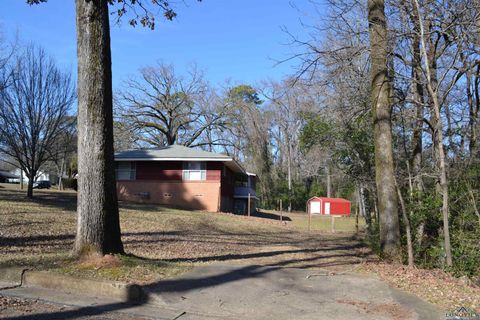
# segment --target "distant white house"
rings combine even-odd
[[[19,177],[9,172],[4,170],[0,170],[0,182],[4,183],[7,182],[11,182],[11,180],[15,180],[16,179],[18,180]]]
[[[37,174],[35,181],[42,181],[47,180],[45,181],[50,181],[50,174],[42,171],[39,171]],[[20,178],[13,179],[9,179],[9,182],[16,183],[20,183],[20,180],[22,176],[21,173],[22,173],[20,169],[18,168],[10,172],[14,175],[19,177]],[[28,183],[29,180],[25,172],[23,172],[23,181],[24,183]]]

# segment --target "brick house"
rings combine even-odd
[[[230,156],[195,149],[177,145],[173,145],[159,149],[142,149],[119,152],[115,154],[117,187],[119,200],[135,202],[160,204],[183,208],[199,210],[243,213],[247,211],[248,198],[250,193],[251,208],[255,207],[256,194],[255,189],[255,175],[247,172]]]

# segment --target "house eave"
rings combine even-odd
[[[169,158],[158,158],[151,157],[147,158],[115,158],[115,161],[211,161],[224,162],[233,161],[232,159],[226,158],[193,158],[179,157],[173,158],[175,157]]]
[[[147,158],[115,158],[115,161],[135,162],[138,161],[200,161],[217,162],[221,162],[223,163],[234,172],[239,173],[248,174],[245,170],[238,162],[231,158],[200,158],[176,157],[164,158],[166,157],[158,158],[151,157]]]

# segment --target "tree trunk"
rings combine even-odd
[[[56,164],[58,178],[57,180],[58,190],[63,190],[63,182],[62,180],[64,169],[65,156],[63,156],[60,165]]]
[[[360,206],[361,210],[366,222],[367,226],[367,231],[370,235],[371,234],[372,228],[372,218],[370,208],[368,204],[368,190],[366,190],[361,184],[359,188]]]
[[[410,220],[408,216],[406,208],[400,188],[397,185],[397,190],[398,198],[400,203],[402,214],[402,218],[403,218],[406,230],[407,246],[408,262],[408,266],[413,268],[414,264],[413,248],[411,230]]]
[[[288,212],[291,212],[292,208],[292,183],[291,164],[291,148],[289,139],[287,139],[287,148],[288,152],[287,159],[287,163],[288,169],[287,167],[288,185],[288,197],[289,203],[288,208]],[[287,137],[289,136],[287,135],[286,135]]]
[[[388,60],[389,52],[386,19],[384,9],[384,0],[368,0],[368,13],[371,53],[371,92],[374,130],[376,182],[377,189],[380,230],[380,241],[383,254],[388,260],[401,261],[399,221],[398,212],[398,204],[394,173],[391,124],[391,113],[392,109],[391,98],[391,80],[388,73]]]
[[[476,204],[476,199],[473,191],[471,187],[468,184],[468,190],[472,204],[474,211],[474,212],[478,218],[479,226],[480,224],[480,212]]]
[[[103,254],[110,253],[123,253],[123,246],[121,239],[114,167],[113,140],[111,61],[108,2],[101,0],[76,0],[77,38],[78,72],[78,202],[78,213],[77,232],[74,250],[75,254],[79,255],[91,252]]]
[[[62,160],[59,180],[59,190],[64,190],[63,183],[63,176],[65,169],[65,154]]]
[[[476,128],[478,112],[476,109],[474,102],[472,90],[472,72],[467,70],[466,77],[467,82],[466,85],[467,93],[467,97],[469,109],[469,121],[468,125],[469,133],[469,156],[473,158],[477,140],[477,135]]]
[[[359,215],[361,211],[360,196],[360,191],[357,183],[356,191],[355,193],[356,197],[355,220],[355,228],[357,235],[359,230],[359,224],[358,226],[359,220]]]
[[[446,262],[448,266],[452,266],[451,246],[450,242],[449,223],[449,201],[448,184],[446,168],[445,153],[443,145],[443,140],[442,123],[440,115],[438,100],[435,96],[434,101],[434,111],[436,115],[437,121],[437,125],[435,129],[435,135],[437,147],[438,167],[440,174],[440,185],[439,185],[442,197],[442,209],[441,209],[443,220],[443,228],[445,248]],[[432,89],[431,93],[435,95],[437,94]]]
[[[435,66],[435,57],[428,54],[425,40],[423,20],[420,11],[420,6],[417,0],[413,0],[418,14],[418,18],[420,29],[420,34],[422,46],[422,51],[424,56],[425,72],[427,80],[427,87],[432,103],[432,115],[435,120],[434,131],[433,133],[436,146],[437,164],[440,175],[439,183],[439,187],[442,197],[442,208],[444,241],[447,266],[452,266],[452,259],[449,226],[449,198],[445,155],[443,143],[443,126],[440,114],[440,105],[438,99],[438,83],[436,83],[436,76],[431,69],[431,65]]]
[[[412,144],[411,167],[413,172],[415,188],[418,191],[423,191],[423,180],[421,176],[422,158],[422,151],[423,147],[422,140],[424,111],[423,86],[421,79],[422,72],[421,67],[421,63],[420,40],[418,23],[415,17],[411,17],[414,23],[413,47],[412,68],[412,80],[413,96],[416,113],[415,121],[412,138]]]
[[[475,99],[475,110],[474,114],[476,122],[476,124],[474,124],[474,131],[472,135],[474,138],[474,140],[472,144],[472,149],[470,152],[470,158],[473,159],[480,158],[479,148],[478,146],[477,139],[477,135],[480,130],[480,123],[478,120],[478,114],[480,110],[480,94],[479,90],[480,78],[479,73],[480,75],[480,65],[478,65],[475,73],[474,86],[473,91],[474,89]]]
[[[33,186],[35,175],[28,175],[27,178],[28,178],[27,191],[27,197],[29,198],[33,198]]]
[[[331,176],[329,163],[326,163],[326,173],[327,191],[327,197],[331,198],[330,197],[332,196],[331,187]]]
[[[459,160],[458,157],[462,158],[463,150],[460,150],[458,153],[458,149],[456,146],[454,142],[453,135],[452,114],[451,114],[449,105],[447,104],[443,105],[445,119],[446,121],[446,126],[445,137],[448,141],[446,145],[450,148],[451,152],[456,156],[453,157],[455,157],[454,161]],[[437,96],[438,98],[438,93]]]

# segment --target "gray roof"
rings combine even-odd
[[[10,179],[17,179],[20,177],[18,176],[13,174],[6,171],[4,171],[0,170],[0,177]]]
[[[178,145],[173,145],[162,148],[154,149],[143,149],[129,150],[115,153],[115,161],[166,161],[170,160],[175,161],[220,161],[225,163],[225,165],[235,172],[246,174],[246,172],[232,157],[225,155],[201,150]]]
[[[187,147],[179,145],[173,145],[162,148],[154,149],[140,149],[123,151],[115,154],[115,160],[133,160],[131,161],[140,160],[179,160],[186,159],[184,160],[195,159],[201,160],[222,161],[232,161],[233,159],[229,156]]]

